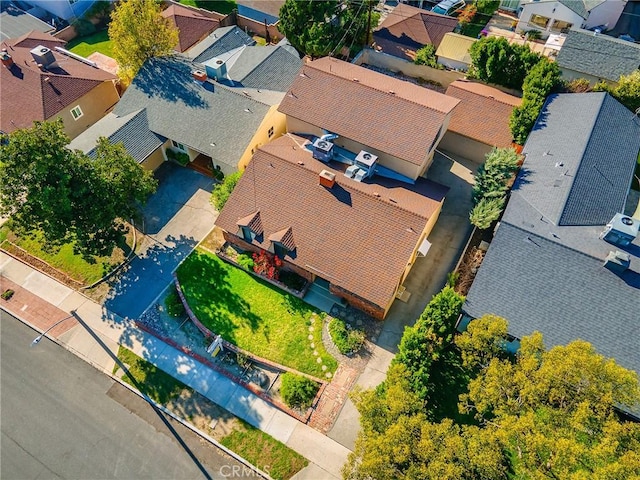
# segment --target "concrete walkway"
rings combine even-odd
[[[40,322],[31,326],[41,331],[75,310],[80,322],[69,318],[70,326],[52,331],[59,334],[55,339],[70,350],[99,369],[111,373],[115,364],[112,355],[117,353],[119,345],[123,345],[234,414],[262,430],[304,456],[312,463],[294,478],[301,479],[341,479],[340,470],[350,451],[337,442],[306,425],[299,422],[233,382],[229,379],[161,341],[155,337],[136,328],[133,322],[122,318],[82,295],[0,251],[0,291],[10,287],[17,289],[15,298],[8,301],[0,300],[0,306],[27,323],[36,319]]]

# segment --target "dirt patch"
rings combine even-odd
[[[201,243],[200,246],[212,252],[218,250],[224,245],[225,241],[223,236],[222,229],[216,226],[205,238]]]
[[[490,232],[480,230],[476,228],[456,272],[457,276],[458,275],[455,288],[455,292],[466,296],[474,280],[486,253],[486,249],[481,249],[480,246],[483,241],[488,243],[492,240]]]

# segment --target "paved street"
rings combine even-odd
[[[143,229],[146,235],[141,241],[140,251],[114,285],[105,303],[105,307],[123,317],[139,318],[144,312],[172,281],[172,273],[183,259],[192,251],[195,246],[213,227],[217,213],[209,201],[213,180],[192,170],[167,162],[155,172],[159,182],[158,191],[150,197],[144,209],[144,220]]]
[[[28,346],[37,334],[0,309],[1,363],[1,434],[0,479],[66,478],[70,479],[147,478],[159,479],[242,478],[242,474],[233,476],[233,472],[243,472],[241,465],[178,423],[159,413],[142,399],[73,355],[45,338],[35,347]]]

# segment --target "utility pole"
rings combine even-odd
[[[365,39],[365,43],[364,48],[368,47],[370,45],[369,38],[370,40],[371,25],[371,21],[373,5],[373,0],[365,0],[369,2],[368,16],[367,23],[367,29]]]

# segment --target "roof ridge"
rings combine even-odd
[[[420,107],[426,108],[443,115],[445,115],[449,112],[444,112],[435,108],[430,105],[426,105],[404,97],[402,96],[398,96],[394,93],[390,93],[390,91],[384,91],[366,83],[358,82],[358,84],[380,93],[391,95],[395,98],[400,99],[409,103],[416,105]],[[318,68],[314,67],[312,68],[316,71],[332,76],[345,82],[353,82],[353,81],[339,75],[337,75],[332,72],[327,72]],[[425,90],[433,93],[438,94],[440,93],[425,88]],[[312,62],[307,64],[302,68],[310,66]],[[411,85],[414,85],[409,82],[405,82]],[[404,80],[397,80],[402,82]],[[417,87],[424,88],[424,87],[417,86]],[[439,94],[445,96],[445,94]]]
[[[242,92],[238,92],[238,87],[230,87],[216,81],[216,86],[221,87],[228,92],[238,96],[242,98],[247,99],[254,102],[264,106],[271,107],[271,105],[263,101],[257,99],[253,97]],[[247,89],[243,88],[243,91]],[[249,88],[251,87],[246,87]],[[254,89],[257,90],[259,89]]]
[[[481,96],[485,98],[489,98],[498,102],[504,105],[509,106],[515,108],[515,106],[492,95],[486,95],[476,92],[464,89],[457,86],[454,82],[461,81],[466,84],[467,82],[462,80],[456,80],[450,84],[450,88],[457,89],[469,93]],[[511,95],[507,93],[500,90],[497,91],[506,95]],[[480,85],[489,87],[494,88],[484,84],[480,84]],[[468,82],[469,83],[477,83],[475,82]]]
[[[274,48],[276,49],[273,49],[260,61],[244,76],[242,80],[244,80],[261,66],[278,50],[278,48]],[[271,45],[266,46],[248,45],[242,45],[244,46],[239,48],[244,48],[242,52],[241,51],[241,55],[246,49],[245,47],[250,47],[263,48],[268,47]]]

